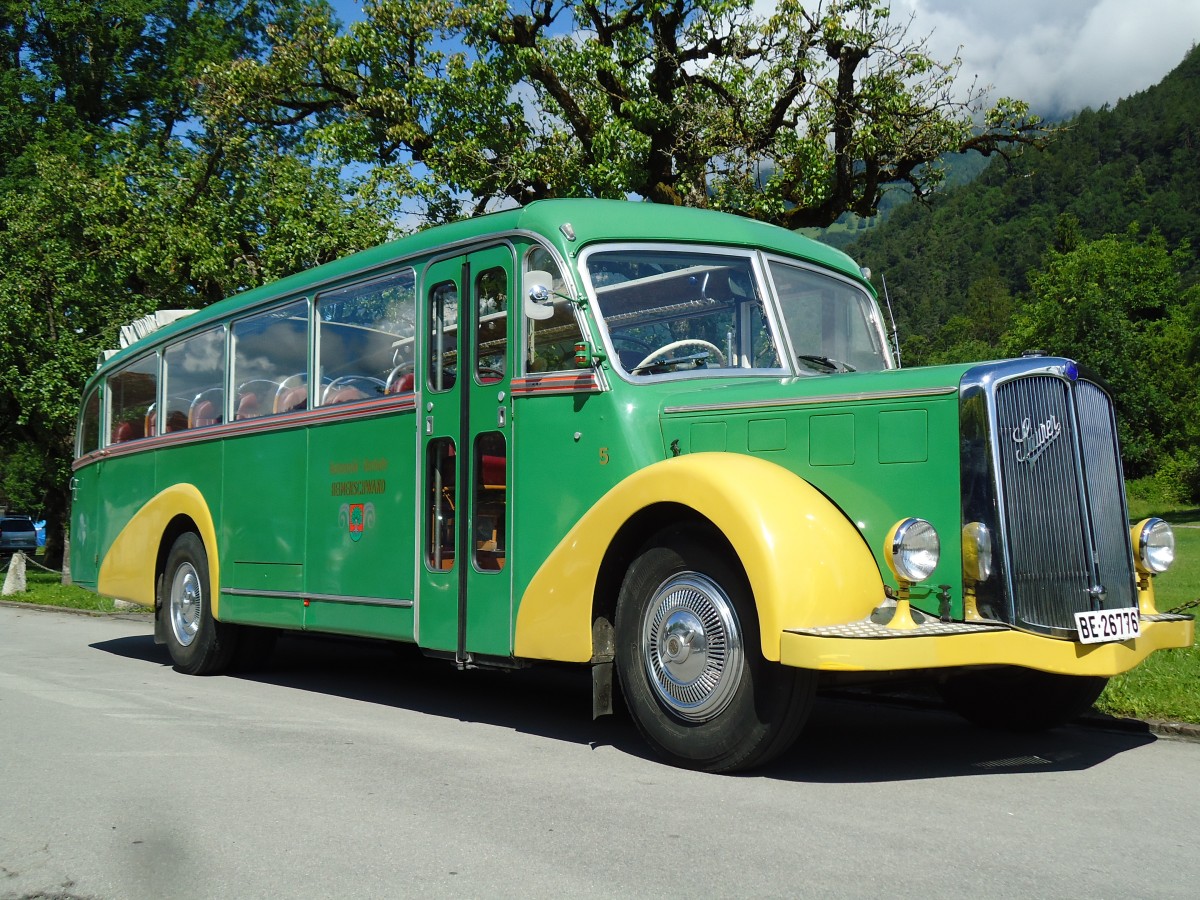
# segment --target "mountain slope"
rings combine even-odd
[[[1181,64],[1158,85],[1125,99],[1110,109],[1086,110],[1065,126],[1048,150],[1027,152],[1011,162],[997,158],[973,183],[943,193],[928,206],[909,204],[895,210],[885,224],[867,231],[846,250],[862,264],[885,276],[902,333],[932,335],[952,316],[963,311],[974,286],[986,282],[1015,296],[1026,292],[1028,271],[1039,266],[1046,249],[1053,246],[1063,213],[1078,221],[1078,236],[1089,240],[1135,228],[1143,235],[1156,228],[1172,246],[1189,239],[1193,252],[1200,251],[1200,50],[1193,48]],[[1194,254],[1187,281],[1200,277],[1200,264]]]

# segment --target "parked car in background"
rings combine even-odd
[[[0,557],[7,557],[19,550],[29,554],[35,554],[38,545],[36,529],[30,516],[13,515],[0,518]]]

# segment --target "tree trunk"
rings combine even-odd
[[[43,564],[50,569],[61,570],[63,565],[66,528],[69,520],[70,499],[69,490],[63,489],[49,492],[46,498],[45,518],[46,522],[46,541]]]

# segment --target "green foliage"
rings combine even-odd
[[[1200,215],[1200,155],[1194,151],[1200,139],[1200,52],[1197,48],[1159,85],[1121,101],[1114,109],[1086,110],[1055,132],[1046,150],[998,159],[971,183],[935,196],[929,204],[910,204],[897,208],[882,227],[868,230],[846,249],[863,264],[886,276],[903,335],[932,335],[958,311],[973,282],[997,272],[1013,296],[1023,296],[1029,289],[1028,273],[1041,266],[1047,248],[1066,249],[1060,219],[1066,213],[1074,223],[1075,239],[1095,240],[1110,234],[1122,234],[1136,221],[1141,237],[1157,231],[1172,247],[1187,243],[1193,250],[1182,271],[1185,286],[1199,278]]]
[[[102,349],[115,346],[118,326],[157,309],[196,307],[387,238],[397,198],[395,189],[368,174],[351,181],[342,178],[340,166],[304,155],[287,134],[246,134],[196,120],[195,90],[204,67],[258,54],[270,13],[279,24],[293,14],[289,4],[221,0],[200,4],[183,0],[96,0],[85,5],[69,0],[0,1],[0,87],[0,136],[7,150],[0,158],[0,401],[0,458],[6,458],[4,490],[43,511],[48,521],[47,556],[57,562],[68,506],[74,423],[81,390]]]
[[[44,505],[44,498],[39,489],[43,473],[43,451],[32,443],[21,443],[13,446],[4,454],[0,456],[0,496],[7,497],[8,510],[38,517]]]
[[[1147,475],[1177,452],[1195,445],[1194,414],[1200,400],[1196,387],[1197,370],[1185,362],[1186,308],[1178,304],[1181,291],[1180,269],[1191,254],[1186,246],[1173,253],[1156,233],[1143,242],[1136,237],[1136,226],[1127,235],[1080,243],[1071,252],[1049,252],[1045,269],[1031,276],[1031,299],[1016,316],[1003,344],[1008,356],[1033,348],[1052,354],[1073,357],[1094,370],[1110,387],[1116,400],[1123,455],[1129,476]]]
[[[887,185],[903,182],[921,194],[941,181],[942,167],[927,164],[946,152],[973,148],[989,154],[1005,146],[1042,140],[1042,125],[1019,101],[1003,100],[988,112],[982,130],[972,123],[982,96],[973,90],[965,101],[953,92],[959,61],[939,62],[874,0],[830,0],[813,9],[797,0],[780,0],[768,16],[757,14],[753,0],[690,0],[642,2],[535,0],[519,11],[498,0],[364,0],[364,19],[343,32],[324,3],[305,4],[292,28],[271,30],[271,53],[209,68],[205,108],[216,121],[283,132],[352,162],[382,166],[424,204],[427,219],[453,215],[464,201],[476,213],[494,205],[557,196],[643,197],[658,202],[723,208],[791,226],[829,224],[845,211],[873,216]]]

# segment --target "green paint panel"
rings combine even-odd
[[[833,415],[814,415],[810,421],[810,438],[809,461],[812,466],[846,466],[853,465],[856,459],[855,448],[855,416],[849,413]]]
[[[690,452],[719,451],[727,450],[727,426],[725,422],[702,422],[692,424],[690,438]]]
[[[368,418],[320,425],[309,430],[309,463],[307,477],[308,517],[305,590],[312,594],[392,600],[412,600],[415,596],[413,529],[416,497],[415,456],[416,411],[408,410]]]
[[[304,567],[298,564],[247,563],[234,561],[231,565],[226,567],[230,573],[229,584],[240,590],[282,591],[299,593],[303,588]]]
[[[775,451],[787,449],[787,435],[786,422],[783,418],[750,420],[747,424],[747,446],[750,451]]]
[[[295,630],[303,628],[304,614],[302,600],[247,596],[239,596],[223,594],[219,600],[219,614],[222,621]]]
[[[884,464],[926,462],[929,456],[928,412],[922,408],[914,410],[896,410],[880,412],[878,419],[879,437],[879,461]]]
[[[304,628],[308,630],[359,636],[388,638],[412,642],[414,635],[414,609],[392,606],[326,602],[313,600],[304,609]]]
[[[305,429],[293,427],[287,429],[229,439],[224,442],[225,478],[223,489],[224,514],[219,521],[218,539],[223,566],[233,562],[282,563],[302,564],[304,557],[304,540],[307,503],[307,435]]]

